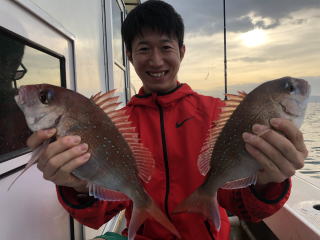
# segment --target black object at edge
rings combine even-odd
[[[254,188],[254,187],[252,184],[250,187],[251,192],[255,195],[255,197],[259,199],[261,201],[268,204],[274,204],[279,202],[287,193],[289,189],[290,183],[288,178],[285,182],[285,185],[284,190],[280,195],[279,197],[273,200],[265,199],[263,197],[259,196],[259,195]]]

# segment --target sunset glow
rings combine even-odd
[[[274,6],[271,10],[261,1],[252,1],[249,8],[246,0],[238,0],[227,6],[226,11],[227,21],[226,30],[228,92],[235,93],[239,90],[250,91],[255,87],[265,81],[286,76],[307,79],[311,87],[311,95],[320,96],[320,70],[319,66],[320,38],[320,4],[316,4],[313,0],[297,1],[289,9],[285,1],[269,0],[267,6]],[[174,0],[164,0],[174,6],[184,19],[185,25],[185,40],[186,52],[178,76],[180,82],[188,83],[195,90],[203,94],[223,98],[224,94],[224,43],[222,5],[222,1],[214,0],[201,0],[201,5],[196,1]],[[131,83],[137,91],[141,86],[141,81],[131,67]],[[194,11],[199,14],[193,15]]]
[[[264,30],[260,29],[257,28],[257,29],[252,30],[245,33],[241,34],[240,38],[245,46],[250,47],[256,47],[262,45],[267,42],[267,36]]]

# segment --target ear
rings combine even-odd
[[[132,52],[131,52],[126,49],[126,54],[130,62],[132,63]]]
[[[180,61],[182,61],[184,57],[186,49],[184,44],[180,47],[179,52],[180,50]]]

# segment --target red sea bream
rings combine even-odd
[[[82,141],[88,144],[91,157],[85,164],[74,170],[73,174],[81,179],[87,180],[90,194],[100,199],[111,201],[125,200],[129,198],[133,201],[133,210],[129,228],[129,239],[133,240],[137,230],[147,217],[152,217],[178,237],[180,236],[176,229],[142,187],[141,180],[147,182],[151,179],[152,171],[154,167],[154,160],[149,151],[142,145],[134,128],[123,111],[114,109],[118,106],[117,97],[113,97],[113,91],[105,94],[98,94],[90,99],[70,90],[46,84],[23,86],[19,88],[19,93],[15,98],[17,103],[23,112],[29,127],[32,131],[51,128],[57,128],[57,137],[69,135],[77,135],[81,136]],[[35,150],[32,157],[25,170],[35,163],[48,145],[48,141]]]
[[[251,132],[252,126],[257,123],[271,127],[269,122],[271,118],[277,118],[281,117],[291,120],[299,128],[303,120],[309,94],[310,90],[310,86],[305,80],[288,77],[278,79],[266,82],[256,88],[248,94],[241,92],[237,95],[227,94],[228,98],[218,120],[213,122],[198,159],[198,167],[202,175],[206,176],[206,181],[175,209],[175,213],[186,212],[197,212],[202,214],[212,220],[218,230],[220,227],[220,218],[217,199],[217,191],[219,188],[232,189],[246,187],[256,182],[257,175],[260,165],[245,151],[245,144],[242,138],[243,132]]]

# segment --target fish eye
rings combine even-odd
[[[291,93],[295,91],[295,86],[290,82],[286,82],[286,83],[285,87],[287,91]]]
[[[39,95],[39,99],[41,102],[41,103],[45,104],[49,104],[49,103],[53,98],[53,92],[49,90],[44,90],[40,91]]]

